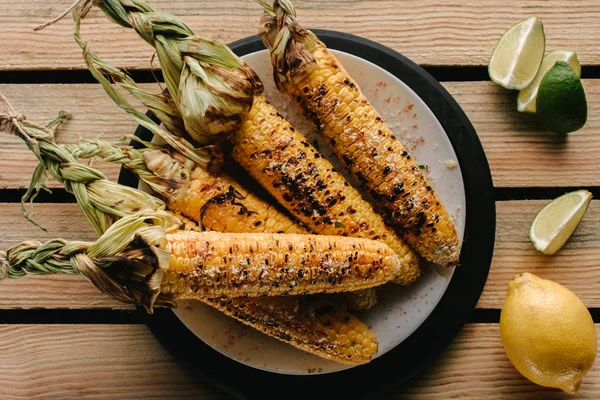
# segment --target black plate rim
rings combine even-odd
[[[329,374],[296,376],[272,373],[246,366],[221,354],[200,340],[169,310],[156,310],[155,314],[146,316],[147,326],[165,348],[187,367],[194,371],[202,378],[228,393],[242,399],[281,397],[292,398],[347,396],[354,398],[375,398],[403,384],[428,365],[447,347],[470,317],[483,290],[491,263],[495,238],[495,205],[493,185],[490,169],[483,148],[475,131],[467,116],[446,89],[422,68],[394,50],[364,38],[337,31],[314,29],[315,34],[330,48],[340,50],[370,61],[396,76],[411,88],[430,108],[446,131],[457,155],[463,176],[467,208],[465,235],[461,256],[461,266],[457,268],[443,297],[426,321],[404,342],[367,365]],[[229,45],[238,56],[265,49],[257,34]],[[138,180],[131,172],[122,169],[119,179],[120,183],[136,187]],[[148,141],[153,134],[139,125],[135,135]],[[156,121],[155,115],[148,111],[148,115]]]

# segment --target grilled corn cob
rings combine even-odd
[[[378,347],[378,341],[371,331],[359,320],[343,309],[347,308],[353,310],[362,310],[370,308],[378,301],[374,287],[353,292],[336,294],[330,299],[313,296],[285,296],[250,298],[239,297],[227,298],[202,298],[200,301],[222,312],[226,315],[261,332],[291,345],[299,349],[324,358],[350,365],[359,365],[369,362]],[[183,222],[179,230],[196,231],[199,227],[191,221],[178,216]]]
[[[226,234],[214,232],[178,232],[167,235],[170,258],[169,270],[162,277],[161,293],[184,299],[225,296],[230,297],[272,295],[270,296],[354,291],[380,285],[392,279],[403,264],[390,248],[383,243],[365,239],[330,236],[283,234]]]
[[[234,149],[234,157],[280,201],[285,200],[284,205],[310,229],[317,233],[340,234],[378,239],[390,244],[405,262],[405,266],[395,281],[399,283],[411,283],[419,275],[418,260],[412,252],[391,229],[385,227],[383,221],[361,197],[357,191],[350,187],[325,159],[317,159],[318,154],[299,133],[293,133],[293,129],[260,94],[262,88],[254,73],[249,73],[255,86],[252,106],[249,112],[237,115],[242,126],[233,136],[234,143],[239,142],[243,147],[256,138],[258,147],[248,154],[247,149]],[[156,45],[155,39],[148,40],[151,32],[170,43],[168,47],[174,51],[164,52],[159,47],[158,57],[163,69],[169,76],[166,80],[170,92],[173,96],[184,81],[175,71],[193,60],[201,62],[204,69],[214,64],[216,69],[221,61],[216,57],[208,58],[203,52],[209,53],[213,45],[223,50],[224,45],[195,36],[187,26],[173,17],[156,12],[141,0],[135,4],[117,1],[110,3],[101,3],[104,12],[111,16],[113,21],[125,27],[132,28],[152,45]],[[268,142],[274,136],[283,135],[285,129],[292,130],[282,140],[278,141],[278,145],[292,149],[301,157],[301,146],[306,146],[313,160],[294,159],[303,163],[292,171],[284,171],[289,179],[295,179],[295,174],[303,173],[306,180],[300,188],[310,191],[305,192],[282,187],[278,190],[276,185],[292,186],[293,182],[281,182],[285,177],[277,171],[262,181],[254,164],[262,152],[270,151],[292,160],[291,154],[279,148],[272,148]],[[117,80],[127,79],[117,70],[92,53],[79,34],[81,15],[75,12],[74,17],[76,22],[75,39],[83,49],[88,68],[111,96],[116,96],[105,74]],[[161,108],[170,107],[168,118],[172,126],[182,125],[173,120],[178,115],[186,114],[186,122],[190,124],[193,119],[189,109],[196,109],[194,117],[203,125],[214,113],[193,107],[188,103],[194,103],[193,96],[182,96],[175,102],[162,104]],[[223,93],[214,86],[204,83],[209,90],[204,94],[216,106],[226,107],[219,100]],[[319,181],[328,184],[330,179],[338,180],[329,190],[329,194],[321,196],[317,185]],[[231,88],[237,84],[232,74],[229,79],[219,83]],[[240,60],[236,58],[234,64],[247,71],[252,71]],[[322,177],[314,182],[308,182],[311,173],[319,173]],[[198,69],[196,78],[201,81],[205,79]],[[336,214],[324,215],[335,206]],[[128,111],[131,107],[123,107],[124,100],[119,100],[120,106]],[[280,159],[281,167],[289,165]],[[299,204],[293,204],[294,198],[289,196],[295,196]],[[279,124],[283,130],[276,129]],[[312,167],[304,168],[309,163]],[[127,86],[132,84],[129,79]],[[190,47],[192,41],[196,44]]]
[[[167,204],[169,208],[177,211],[188,217],[198,221],[202,228],[213,231],[222,232],[249,233],[273,232],[284,233],[307,233],[306,229],[293,222],[290,218],[265,201],[248,191],[232,178],[225,174],[216,174],[209,172],[200,166],[195,165],[188,176],[184,176],[185,185]],[[169,157],[166,153],[160,152],[145,153],[145,159],[149,169],[161,173],[160,169],[161,159]]]
[[[271,205],[245,189],[235,180],[226,174],[213,173],[181,155],[161,149],[134,149],[130,147],[120,147],[98,140],[71,145],[60,145],[75,157],[87,158],[98,157],[108,162],[120,164],[133,172],[149,185],[152,190],[166,199],[167,208],[198,222],[201,229],[221,232],[254,233],[268,232],[293,233],[307,233],[307,231]]]
[[[175,210],[177,218],[182,220],[181,230],[211,231],[235,233],[306,233],[306,231],[272,206],[238,186],[237,182],[225,175],[218,175],[210,172],[183,157],[165,151],[148,149],[135,149],[128,147],[120,147],[97,140],[80,143],[76,145],[63,145],[73,156],[85,158],[99,157],[108,162],[118,163],[131,170],[158,193],[167,198],[169,210]],[[364,309],[376,302],[375,288],[370,288],[336,297],[345,307],[357,309]],[[200,215],[198,219],[200,227],[180,213],[192,216]]]
[[[377,348],[377,341],[366,326],[334,304],[324,307],[322,301],[314,298],[299,300],[299,298],[283,297],[271,297],[271,298],[247,300],[243,298],[219,299],[210,299],[204,298],[200,300],[222,311],[226,314],[267,334],[289,343],[298,348],[326,358],[350,364],[357,364],[368,362]],[[21,276],[30,273],[64,272],[60,267],[60,258],[39,252],[49,251],[68,255],[64,241],[54,241],[52,245],[33,242],[23,243],[15,246],[6,253],[0,252],[0,280],[6,275]],[[85,268],[79,267],[73,271],[67,268],[66,273],[83,273],[102,291],[121,300],[139,302],[151,310],[154,300],[160,305],[173,306],[171,299],[158,299],[157,294],[145,292],[153,292],[151,277],[154,273],[144,274],[145,278],[132,281],[122,281],[128,274],[114,269],[118,278],[107,276],[103,278],[99,269],[91,268],[92,263],[85,262]],[[66,147],[74,157],[81,156],[92,157],[101,153],[105,159],[119,160],[130,168],[137,164],[134,156],[141,153],[134,150],[122,151],[110,145],[96,141],[84,143],[80,146],[66,145],[62,149],[57,145],[55,154],[63,154],[62,150]],[[180,221],[179,229],[188,231],[199,230],[198,226],[192,221],[180,215],[176,215],[172,220]],[[30,130],[41,130],[42,128],[30,123],[24,126],[15,126],[24,139],[31,139]],[[136,169],[147,182],[154,184],[158,183],[144,170]],[[62,260],[70,267],[78,264],[82,258],[75,256],[74,260]],[[7,118],[4,126],[10,131],[10,124],[20,124],[19,120]],[[152,251],[142,251],[138,247],[136,258],[152,255]],[[356,298],[365,296],[375,289],[366,289],[358,292]],[[110,212],[115,205],[108,202],[103,206],[104,213]],[[93,212],[92,208],[82,207],[83,211],[87,213]],[[11,110],[6,99],[2,98],[9,110]],[[54,143],[50,136],[46,138],[50,143]],[[110,283],[116,280],[117,284],[111,287]],[[41,270],[30,269],[32,265]],[[129,192],[121,192],[126,197]],[[38,260],[31,264],[28,260]],[[363,342],[368,338],[368,346]],[[52,265],[43,265],[50,261]],[[107,154],[108,149],[114,150]],[[355,298],[348,293],[349,298]]]
[[[206,300],[209,304],[226,314],[268,335],[290,344],[300,349],[324,358],[351,365],[359,365],[369,362],[378,349],[377,339],[369,329],[355,317],[334,304],[325,300],[316,301],[302,296],[290,296],[285,298],[273,298],[269,297],[261,298],[212,299]]]
[[[330,235],[340,235],[367,238],[384,242],[390,246],[404,262],[403,266],[395,282],[405,284],[412,282],[419,276],[418,259],[414,253],[391,228],[385,226],[383,220],[350,184],[334,168],[329,161],[321,157],[317,150],[307,141],[304,136],[293,128],[262,95],[256,95],[251,109],[241,127],[232,137],[232,157],[241,165],[287,209],[315,233]]]
[[[266,15],[261,22],[261,36],[266,46],[270,49],[276,83],[280,90],[287,93],[300,105],[308,119],[314,121],[318,130],[337,156],[372,197],[377,208],[384,214],[387,223],[395,227],[405,240],[427,260],[443,265],[455,265],[459,262],[460,244],[455,226],[443,204],[421,171],[413,155],[396,138],[355,82],[335,57],[313,33],[304,29],[296,20],[295,11],[289,0],[276,0],[272,7],[263,0],[258,2],[275,13]]]

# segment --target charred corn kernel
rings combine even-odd
[[[263,96],[255,96],[253,105],[243,125],[232,137],[233,146],[232,157],[241,165],[293,215],[315,233],[327,235],[339,235],[366,238],[386,242],[404,261],[404,270],[395,281],[399,283],[410,283],[419,276],[418,261],[416,255],[391,228],[387,227],[383,220],[350,184],[335,169],[329,161],[321,157],[317,150],[277,112],[275,108],[267,102]]]
[[[362,351],[362,358],[347,360],[344,350],[352,345],[346,336],[339,333],[342,328],[346,333],[356,326],[362,326],[361,322],[335,305],[333,309],[321,307],[327,299],[303,298],[302,302],[298,296],[283,297],[255,298],[201,299],[205,303],[246,324],[268,335],[288,343],[300,349],[328,359],[332,359],[343,363],[358,364],[369,361],[378,348],[376,339],[369,330],[370,337],[364,339],[362,345],[370,341],[371,352]],[[368,308],[367,302],[374,303],[372,299],[377,297],[373,288],[344,294],[345,307],[360,309]],[[192,284],[175,272],[167,271],[163,276],[163,285],[168,282],[177,284],[177,292],[173,295],[182,294],[187,298],[195,296]],[[270,208],[266,214],[265,229],[271,232],[281,229],[278,209]],[[181,265],[181,270],[189,271],[195,263],[200,261],[196,258],[186,257]],[[197,225],[179,215],[177,216],[184,221],[180,229],[188,231],[197,230]],[[191,254],[195,254],[197,242],[189,241],[187,251]],[[171,293],[172,285],[167,288],[161,289],[163,293]],[[238,225],[234,225],[232,229],[243,229]],[[327,342],[317,335],[327,336]],[[224,278],[221,283],[227,283]],[[325,315],[322,310],[328,310]]]
[[[327,300],[315,297],[288,296],[284,297],[210,299],[204,298],[199,300],[221,311],[225,314],[266,334],[306,351],[321,357],[353,365],[361,364],[369,361],[377,350],[378,344],[373,334],[368,330],[369,336],[364,339],[362,345],[365,346],[365,342],[370,342],[370,352],[362,351],[362,358],[347,359],[345,349],[351,345],[346,336],[339,333],[343,326],[345,332],[357,329],[363,330],[363,324],[338,306],[333,304],[328,304]],[[176,281],[177,291],[173,295],[181,294],[185,297],[192,297],[194,293],[192,284],[173,271],[168,271],[163,275],[161,293],[171,293]],[[191,270],[191,266],[199,261],[199,257],[186,257],[182,269],[187,271]],[[197,248],[197,242],[188,241],[187,251],[194,255]],[[183,230],[195,230],[193,223],[182,225]],[[276,210],[271,210],[270,214],[276,213]]]
[[[298,225],[287,216],[279,211],[274,207],[243,188],[233,179],[225,174],[217,175],[209,172],[197,165],[190,174],[187,185],[168,207],[179,212],[189,218],[200,223],[204,229],[220,232],[255,233],[267,232],[306,233],[305,229]]]
[[[206,299],[207,303],[230,316],[269,335],[300,349],[324,358],[351,365],[359,365],[369,362],[378,349],[378,342],[373,333],[361,322],[342,308],[326,300],[312,301],[310,297],[298,296],[290,296],[285,298],[275,297],[220,299]],[[342,327],[344,332],[359,332],[363,339],[362,343],[349,343],[346,335],[342,333]]]
[[[459,262],[460,244],[455,226],[439,198],[425,178],[413,156],[397,139],[341,64],[317,37],[298,22],[293,4],[289,1],[276,0],[272,2],[258,1],[266,10],[259,26],[259,32],[264,43],[269,50],[274,72],[275,83],[280,91],[287,92],[302,108],[307,118],[314,122],[322,135],[331,146],[339,159],[357,179],[385,217],[417,252],[427,259],[443,265],[455,265]]]
[[[294,83],[288,80],[279,85],[298,102],[307,117],[315,123],[320,133],[331,146],[336,155],[357,179],[365,191],[370,194],[377,209],[383,213],[387,223],[395,227],[409,245],[426,259],[442,265],[454,265],[458,263],[460,252],[460,244],[455,226],[446,209],[420,169],[413,154],[400,142],[333,54],[323,46],[319,46],[312,53],[317,62],[316,68],[302,79]]]
[[[381,242],[366,239],[331,236],[287,234],[226,234],[214,232],[181,232],[167,234],[168,249],[172,254],[169,269],[169,282],[173,281],[172,274],[177,276],[177,282],[181,279],[192,286],[193,295],[186,295],[184,291],[177,293],[177,298],[199,298],[223,296],[234,297],[240,296],[283,295],[318,293],[331,293],[364,289],[385,283],[398,274],[402,262],[390,247]],[[190,242],[195,243],[195,251],[189,254]],[[170,292],[179,288],[174,282]]]

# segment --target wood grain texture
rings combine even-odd
[[[173,359],[144,326],[120,325],[0,325],[0,371],[4,381],[0,388],[0,397],[4,399],[89,398],[118,399],[158,398],[162,399],[191,398],[222,400],[232,398],[199,379]],[[565,399],[564,394],[559,391],[536,386],[521,376],[511,364],[502,349],[498,324],[469,324],[432,365],[403,387],[388,394],[385,399],[471,398],[476,399]],[[577,399],[596,399],[600,386],[600,369],[596,365],[584,380]]]
[[[541,129],[536,116],[517,112],[516,107],[516,92],[506,90],[490,82],[449,82],[443,84],[455,98],[469,117],[481,140],[489,162],[495,187],[541,187],[596,186],[600,185],[600,159],[598,155],[600,148],[600,80],[583,80],[588,104],[588,121],[584,128],[576,132],[566,135],[552,133]]]
[[[53,275],[40,277],[25,277],[18,279],[5,279],[0,282],[0,309],[63,308],[83,309],[87,308],[134,309],[134,307],[111,299],[99,291],[83,277],[64,275]],[[35,204],[33,219],[49,231],[44,232],[32,224],[24,220],[20,212],[20,204],[0,203],[0,249],[5,251],[11,246],[25,240],[33,240],[42,241],[56,237],[75,240],[93,241],[98,237],[87,222],[76,204]]]
[[[581,298],[587,307],[600,307],[600,293],[598,289],[600,282],[600,234],[600,200],[593,200],[582,221],[564,248],[552,256],[545,256],[535,250],[529,240],[529,227],[536,214],[549,201],[515,201],[497,202],[497,222],[495,250],[492,265],[484,291],[478,304],[478,308],[501,308],[504,302],[508,283],[518,273],[529,272],[544,278],[553,280],[566,286]]]
[[[338,0],[295,0],[300,20],[307,27],[332,29],[359,35],[386,45],[404,54],[418,63],[426,65],[486,65],[497,41],[505,30],[517,22],[531,15],[536,15],[544,21],[548,49],[569,49],[577,52],[582,64],[600,64],[600,27],[597,23],[600,13],[600,2],[596,0],[570,0],[567,8],[563,0],[536,0],[506,4],[493,0],[405,0],[401,2],[385,0],[375,2],[367,0],[342,1]],[[40,0],[26,1],[0,0],[0,16],[3,22],[0,28],[0,51],[11,56],[0,59],[0,70],[66,69],[83,67],[80,48],[74,43],[71,35],[72,23],[68,17],[62,22],[41,32],[33,33],[33,28],[57,15],[72,2],[65,0]],[[200,34],[218,39],[226,43],[257,33],[257,24],[262,11],[253,1],[235,0],[224,3],[218,0],[197,1],[183,0],[151,0],[151,4],[158,10],[176,14]],[[151,49],[132,33],[107,21],[98,11],[94,9],[83,27],[84,38],[93,39],[93,47],[101,54],[115,61],[119,66],[129,68],[150,68]]]
[[[66,85],[46,84],[20,85],[0,84],[0,92],[9,100],[16,111],[22,113],[31,121],[43,125],[55,118],[61,110],[71,113],[71,117],[60,129],[56,140],[61,143],[76,143],[80,138],[93,139],[97,137],[110,142],[115,142],[125,135],[133,134],[137,124],[111,101],[98,84],[82,84]],[[37,160],[20,139],[0,132],[0,188],[27,188],[33,170],[37,164]],[[119,167],[100,162],[95,164],[110,180],[117,180]],[[50,187],[61,187],[51,178],[48,183]],[[144,85],[149,89],[158,85]],[[142,110],[142,106],[134,102]]]
[[[534,116],[517,113],[515,94],[488,82],[446,82],[445,86],[463,108],[477,130],[487,155],[496,187],[527,187],[600,186],[600,164],[598,156],[600,152],[600,80],[584,80],[589,109],[589,119],[584,129],[565,136],[540,130]],[[103,139],[113,142],[125,134],[132,134],[136,127],[135,122],[111,102],[98,84],[26,84],[20,85],[0,84],[0,91],[10,100],[17,111],[22,112],[33,122],[44,123],[55,117],[61,109],[71,112],[73,117],[64,126],[57,137],[59,142],[75,142],[82,136],[91,140],[101,134]],[[24,188],[28,183],[36,160],[19,139],[0,134],[0,188]],[[117,179],[119,167],[97,163],[98,168],[105,172],[109,179]],[[145,88],[158,90],[156,84],[144,84]]]
[[[395,391],[384,398],[388,400],[395,399],[431,399],[435,398],[452,399],[501,399],[522,400],[545,399],[568,399],[567,395],[559,390],[546,388],[535,385],[519,374],[510,362],[503,350],[498,324],[470,324],[465,326],[461,332],[453,342],[429,368],[425,370],[402,388]],[[600,391],[600,369],[597,363],[583,380],[580,391],[576,395],[576,399],[597,399]],[[598,323],[595,329],[600,330]]]
[[[534,250],[528,239],[528,229],[536,213],[547,201],[511,201],[497,202],[497,231],[495,251],[491,269],[485,289],[478,304],[478,308],[501,308],[506,294],[506,286],[515,274],[527,271],[563,284],[575,292],[588,307],[600,307],[600,295],[597,289],[600,285],[600,238],[597,233],[600,229],[600,200],[593,200],[582,222],[567,245],[553,257],[544,256]],[[29,308],[109,308],[124,309],[132,307],[108,299],[83,278],[68,276],[45,276],[2,281],[0,285],[0,309]],[[35,219],[50,231],[45,233],[23,220],[17,204],[0,204],[0,248],[4,249],[22,240],[41,240],[56,236],[93,240],[95,236],[75,204],[35,204]]]
[[[177,399],[183,398],[224,400],[231,398],[201,380],[175,361],[144,326],[124,325],[0,325],[0,373],[3,377],[3,383],[0,388],[0,399],[64,399],[68,398],[89,399]]]

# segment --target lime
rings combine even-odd
[[[578,130],[585,125],[587,118],[587,103],[585,93],[580,79],[574,70],[564,61],[558,61],[554,65],[545,75],[542,79],[539,86],[536,103],[537,112],[543,128],[558,133],[566,133]]]
[[[530,230],[530,239],[537,250],[547,255],[551,255],[557,252],[566,242],[575,230],[585,213],[593,195],[588,190],[579,190],[573,192],[567,193],[555,199],[544,207],[537,215],[533,221]]]
[[[523,89],[529,85],[536,76],[545,52],[545,38],[542,22],[536,17],[531,17],[518,23],[505,32],[499,41],[491,57],[488,68],[490,78],[496,83],[508,89]]]
[[[539,85],[542,79],[551,67],[558,61],[566,61],[576,74],[580,76],[582,70],[575,52],[562,50],[557,50],[549,53],[544,57],[539,70],[535,78],[531,84],[519,92],[517,101],[518,111],[523,112],[532,113],[536,113],[536,101]]]

